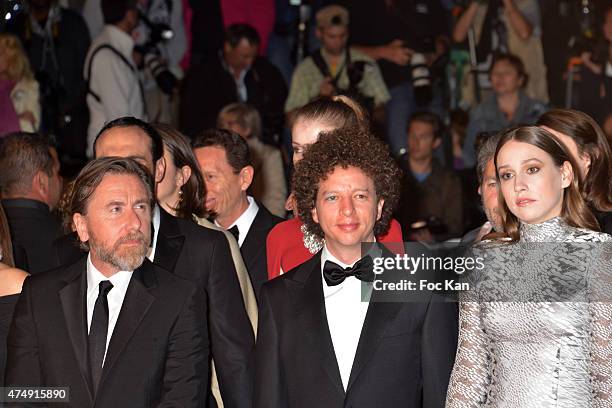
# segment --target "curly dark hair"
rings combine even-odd
[[[374,235],[379,236],[388,230],[392,214],[398,202],[400,183],[400,171],[389,153],[388,148],[368,131],[362,127],[344,127],[327,133],[322,133],[318,141],[309,147],[302,160],[298,163],[292,179],[292,187],[296,199],[299,215],[308,230],[321,239],[324,235],[322,229],[312,218],[312,210],[315,206],[320,182],[324,180],[339,166],[343,168],[355,167],[361,170],[373,180],[376,193],[379,199],[384,199],[384,204],[381,216],[374,226]]]

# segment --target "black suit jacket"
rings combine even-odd
[[[206,312],[208,316],[208,329],[210,337],[210,355],[214,360],[222,397],[226,407],[250,407],[252,398],[252,381],[253,367],[252,354],[254,342],[254,334],[247,316],[233,261],[227,240],[222,232],[204,228],[191,221],[174,217],[160,208],[160,224],[153,263],[179,276],[198,283],[207,296]],[[56,244],[57,254],[61,260],[68,261],[72,257],[83,256],[74,251],[74,245],[67,242],[75,239],[76,235],[68,235]],[[216,406],[211,393],[209,397],[210,406]]]
[[[342,408],[443,407],[457,344],[457,304],[432,301],[432,294],[426,294],[417,302],[370,302],[355,357],[346,393],[343,387],[328,326],[324,301],[319,253],[295,269],[264,284],[260,296],[258,335],[256,347],[256,380],[254,406],[258,408]]]
[[[264,283],[268,281],[266,251],[266,239],[269,232],[276,224],[283,221],[283,219],[270,213],[260,202],[257,202],[259,209],[254,220],[249,229],[240,250],[252,283],[253,288],[256,296],[258,298],[261,287]]]
[[[92,396],[87,349],[87,320],[86,313],[87,267],[85,258],[72,265],[30,277],[25,281],[22,293],[17,303],[7,343],[8,353],[6,375],[6,385],[21,386],[54,386],[69,387],[70,406],[79,408],[94,407],[147,407],[169,404],[199,408],[205,402],[209,382],[208,371],[208,334],[205,328],[204,294],[190,282],[179,278],[147,261],[133,273],[108,347],[98,392]],[[49,404],[49,406],[67,406],[62,404]]]
[[[5,211],[9,225],[12,241],[15,266],[34,274],[54,268],[60,265],[53,261],[53,241],[62,234],[59,222],[52,214],[46,204],[36,200],[26,199],[7,199],[2,201],[2,205]]]

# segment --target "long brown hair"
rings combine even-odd
[[[9,227],[7,219],[5,213],[1,204],[0,205],[0,248],[2,252],[2,262],[10,267],[14,267],[13,252],[11,239]]]
[[[204,180],[196,158],[186,137],[176,129],[168,125],[159,123],[153,125],[161,136],[164,147],[167,148],[172,158],[174,164],[179,169],[187,165],[191,170],[191,174],[189,178],[181,188],[182,194],[182,198],[179,202],[177,208],[174,209],[178,218],[193,220],[193,216],[204,217],[206,214],[204,203],[204,197],[206,193]]]
[[[583,112],[567,109],[554,109],[542,115],[536,125],[545,126],[563,134],[573,139],[577,146],[579,155],[588,155],[591,162],[588,173],[582,176],[582,194],[586,201],[595,209],[601,211],[612,211],[612,150],[603,131],[593,118]]]
[[[515,141],[530,144],[546,152],[552,159],[556,166],[561,167],[565,162],[569,162],[574,172],[574,176],[570,185],[564,189],[561,217],[568,225],[579,228],[586,228],[599,232],[599,226],[595,217],[580,193],[580,181],[576,174],[577,165],[564,145],[549,132],[542,128],[535,126],[524,126],[511,129],[503,133],[497,147],[494,158],[497,176],[499,181],[499,174],[497,170],[499,150],[509,141]],[[509,209],[504,199],[500,188],[499,192],[500,212],[502,217],[504,230],[513,241],[519,241],[519,233],[520,221]]]

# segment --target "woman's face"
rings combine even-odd
[[[511,140],[500,149],[496,158],[497,171],[500,181],[501,192],[508,208],[521,222],[529,224],[537,224],[542,223],[560,215],[563,203],[564,191],[571,183],[573,175],[570,163],[566,162],[560,167],[556,166],[552,157],[543,150],[530,144]]]
[[[582,180],[588,173],[591,164],[591,160],[588,154],[580,154],[578,147],[574,139],[569,136],[548,127],[542,125],[542,128],[550,132],[562,142],[568,150],[572,156],[578,166],[580,171],[580,176]]]
[[[523,84],[523,80],[514,66],[507,61],[503,60],[498,60],[492,68],[491,73],[491,84],[494,91],[497,95],[502,95],[516,93],[520,89]]]
[[[303,158],[304,150],[310,145],[316,142],[321,132],[329,132],[335,130],[335,126],[328,125],[316,120],[305,120],[297,119],[292,128],[292,137],[293,159],[294,165]]]

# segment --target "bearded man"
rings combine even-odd
[[[74,407],[110,407],[176,405],[188,407],[201,407],[206,400],[208,383],[208,335],[206,331],[203,292],[196,286],[151,263],[146,259],[151,237],[151,211],[154,200],[152,178],[146,169],[132,159],[110,157],[91,161],[77,177],[70,202],[72,218],[81,243],[89,252],[80,262],[27,278],[16,307],[8,341],[6,386],[69,387],[66,403]]]

